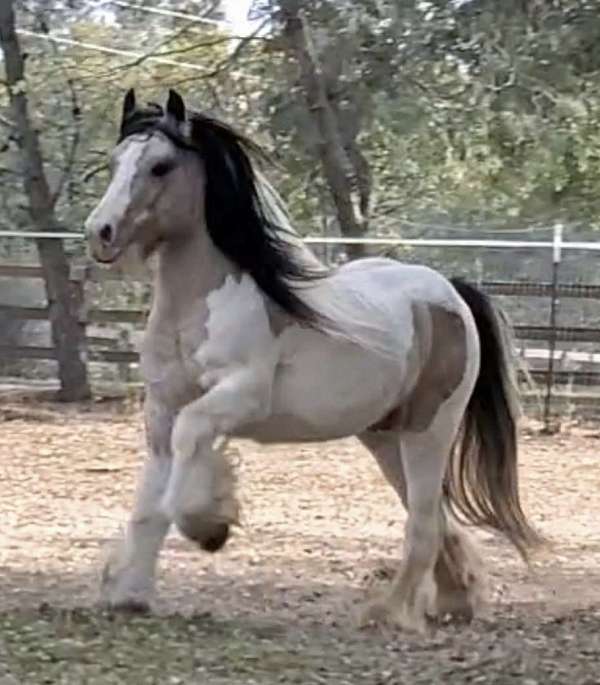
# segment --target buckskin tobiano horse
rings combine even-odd
[[[524,557],[539,538],[521,510],[518,488],[516,423],[518,407],[505,319],[485,295],[464,282],[450,281],[432,269],[383,258],[364,258],[331,270],[322,265],[294,233],[282,201],[259,170],[260,147],[225,124],[198,112],[187,111],[182,96],[171,90],[165,107],[153,103],[139,108],[131,89],[125,96],[118,144],[112,154],[112,177],[106,193],[85,223],[90,250],[97,262],[112,263],[129,247],[156,258],[153,300],[141,353],[141,369],[145,385],[145,421],[149,451],[126,532],[107,561],[102,577],[102,597],[112,608],[147,608],[152,595],[157,558],[171,523],[207,552],[222,548],[238,515],[233,474],[220,444],[223,439],[242,437],[262,443],[320,441],[356,436],[370,451],[407,510],[404,557],[389,591],[367,605],[364,620],[387,620],[408,629],[424,630],[431,619],[447,613],[471,617],[481,598],[481,570],[478,556],[464,524],[488,527],[504,533]]]

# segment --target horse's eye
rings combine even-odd
[[[173,165],[168,162],[159,162],[152,167],[151,172],[153,176],[158,177],[162,177],[169,173],[173,169]]]

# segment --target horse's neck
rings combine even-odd
[[[222,285],[226,276],[234,271],[234,267],[228,261],[214,246],[207,235],[197,232],[186,240],[175,243],[164,243],[159,250],[154,281],[153,314],[154,319],[169,321],[169,325],[179,326],[196,317],[205,306],[205,300],[209,293]]]

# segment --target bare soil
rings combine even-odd
[[[477,536],[485,555],[494,591],[485,615],[468,626],[445,625],[428,639],[377,629],[357,630],[354,614],[374,586],[387,582],[400,557],[405,513],[368,453],[353,440],[316,445],[260,447],[248,442],[236,443],[243,521],[223,553],[210,557],[173,533],[162,555],[155,616],[143,618],[114,617],[95,608],[98,576],[106,546],[126,521],[144,445],[139,409],[117,401],[65,408],[38,400],[0,397],[0,685],[51,683],[172,683],[227,684],[322,683],[383,685],[417,683],[567,683],[571,685],[600,683],[600,432],[577,426],[555,436],[542,436],[535,425],[524,427],[521,437],[522,497],[532,520],[554,544],[527,569],[503,540],[482,531]]]

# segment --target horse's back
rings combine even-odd
[[[262,441],[322,440],[360,433],[379,421],[409,394],[419,374],[417,349],[420,345],[414,308],[423,305],[441,306],[456,310],[458,298],[451,285],[438,273],[428,268],[402,264],[391,260],[373,258],[360,260],[340,268],[313,291],[311,302],[330,319],[339,323],[339,330],[331,335],[293,325],[282,331],[280,341],[281,355],[273,387],[271,418],[252,427],[253,437]]]
[[[446,306],[452,310],[460,299],[451,283],[439,272],[425,265],[406,263],[383,257],[371,257],[352,261],[341,267],[333,274],[332,280],[340,284],[351,284],[354,290],[364,290],[368,297],[378,300],[382,298],[389,302],[407,299]]]

